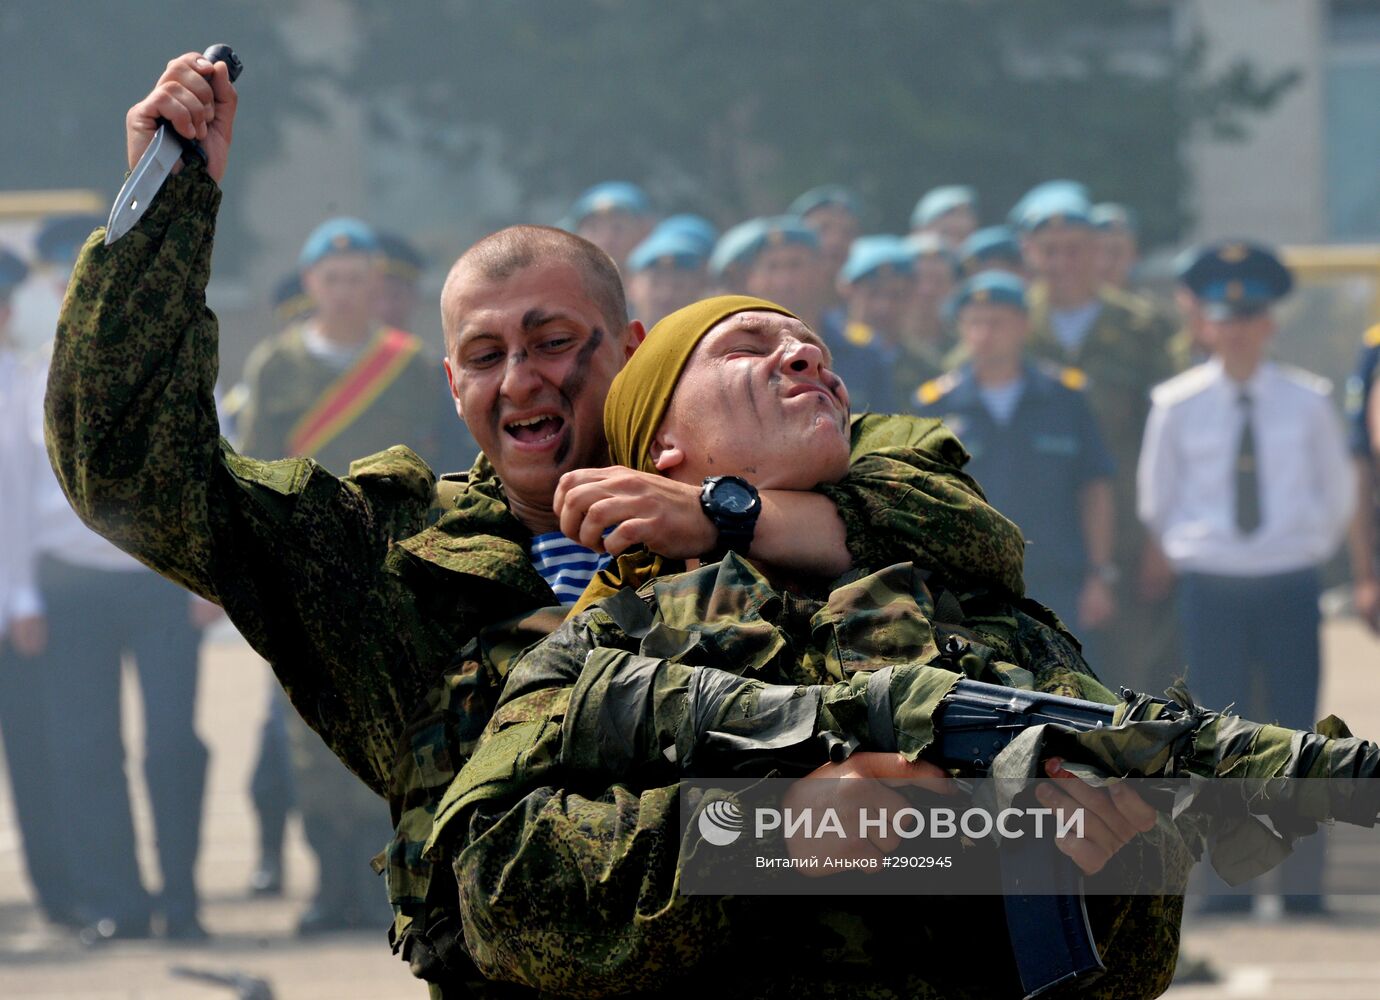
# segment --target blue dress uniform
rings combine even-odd
[[[1086,379],[1081,371],[1044,362],[1027,361],[1020,396],[1008,420],[999,422],[985,401],[970,364],[918,387],[913,402],[920,415],[941,418],[957,435],[973,457],[967,469],[979,481],[990,503],[1020,526],[1027,541],[1025,572],[1028,595],[1048,606],[1075,628],[1078,596],[1089,574],[1081,520],[1081,491],[1092,481],[1111,477],[1115,465],[1093,418],[1085,393]]]

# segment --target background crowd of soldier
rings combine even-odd
[[[1256,690],[1242,714],[1310,728],[1317,694],[1318,570],[1349,532],[1355,610],[1380,630],[1380,560],[1376,552],[1376,406],[1370,393],[1380,366],[1380,326],[1365,334],[1356,372],[1346,388],[1347,438],[1322,380],[1266,363],[1274,304],[1290,291],[1291,275],[1269,248],[1235,240],[1186,250],[1176,261],[1173,301],[1137,290],[1137,218],[1072,181],[1051,181],[1028,192],[998,225],[970,187],[948,185],[923,194],[901,233],[865,233],[866,206],[839,184],[809,190],[778,214],[719,228],[696,214],[659,214],[639,186],[621,181],[594,185],[559,224],[603,247],[622,267],[631,315],[647,325],[708,294],[739,291],[782,303],[824,336],[856,412],[914,412],[946,419],[973,455],[970,471],[1027,536],[1027,591],[1057,612],[1083,640],[1091,665],[1112,682],[1157,691],[1188,668],[1190,689]],[[0,723],[30,879],[44,915],[93,941],[123,937],[202,938],[194,879],[207,753],[192,727],[200,634],[219,610],[184,594],[79,524],[53,481],[40,440],[44,352],[24,352],[6,333],[9,295],[25,280],[64,281],[81,241],[100,220],[68,216],[42,227],[34,246],[0,249],[0,533],[33,540],[0,551]],[[438,371],[439,334],[412,330],[418,288],[429,264],[408,242],[352,218],[328,219],[305,239],[296,268],[272,294],[276,324],[221,395],[223,431],[243,453],[258,457],[309,456],[342,475],[352,458],[405,442],[436,468],[467,468],[476,452]],[[388,813],[296,716],[273,686],[249,796],[260,823],[260,855],[248,891],[282,893],[284,824],[295,807],[322,876],[299,934],[384,925],[388,904],[365,862],[389,839]],[[137,864],[119,709],[122,654],[136,663],[147,726],[144,760],[158,847],[160,893],[145,889]],[[1298,640],[1274,667],[1267,649],[1211,674],[1241,633],[1230,617],[1251,606]],[[1322,909],[1314,855],[1286,891],[1285,907],[1307,913]],[[1203,496],[1162,489],[1167,482],[1220,484]],[[1205,427],[1215,394],[1227,393],[1217,425]],[[1247,896],[1213,905],[1246,910]]]

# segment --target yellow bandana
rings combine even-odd
[[[604,426],[612,463],[657,475],[651,454],[652,442],[664,418],[679,378],[700,340],[722,320],[741,312],[759,310],[795,317],[789,310],[769,301],[748,296],[730,295],[702,300],[671,313],[656,324],[611,385],[604,408]]]

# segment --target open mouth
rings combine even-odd
[[[510,422],[504,425],[504,430],[518,442],[530,445],[541,445],[554,440],[564,428],[566,422],[559,415],[545,414]]]

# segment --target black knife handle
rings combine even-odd
[[[212,63],[223,62],[227,63],[229,80],[233,83],[241,74],[243,67],[242,61],[229,45],[222,43],[216,43],[207,48],[202,57]],[[189,162],[194,158],[206,162],[205,153],[198,141],[185,138],[169,125],[169,130],[182,147],[184,162]]]
[[[207,48],[202,56],[211,63],[224,62],[228,65],[229,80],[233,83],[237,80],[243,69],[243,65],[241,60],[229,45],[222,43],[216,43]]]

